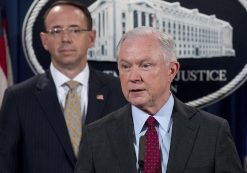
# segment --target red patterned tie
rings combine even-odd
[[[157,132],[155,128],[156,119],[152,116],[151,116],[147,119],[146,123],[148,127],[146,134],[145,133],[146,139],[146,148],[144,164],[144,173],[161,173],[161,163],[160,156],[159,143],[158,136]]]

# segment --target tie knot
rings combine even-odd
[[[146,122],[149,128],[150,127],[154,127],[156,122],[156,120],[153,116],[149,116],[149,117]]]
[[[79,85],[80,83],[76,81],[72,80],[71,80],[67,82],[66,81],[66,85],[71,89],[69,90],[73,90],[76,89]]]

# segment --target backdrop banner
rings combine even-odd
[[[132,0],[127,1],[117,0],[84,0],[83,3],[88,6],[93,18],[93,26],[97,33],[97,37],[95,45],[88,53],[88,58],[91,65],[97,69],[116,76],[118,75],[115,48],[122,35],[131,29],[140,26],[147,26],[156,28],[172,35],[176,43],[177,56],[181,65],[181,69],[174,81],[171,89],[174,94],[183,101],[192,106],[200,107],[210,112],[227,119],[231,127],[232,133],[235,140],[238,151],[243,163],[247,154],[247,109],[246,105],[247,99],[247,86],[246,82],[247,76],[247,44],[246,40],[247,36],[247,0],[200,0]],[[39,37],[39,33],[44,30],[42,18],[45,10],[50,3],[54,2],[54,0],[26,0],[24,3],[19,0],[9,0],[2,4],[5,9],[10,28],[8,37],[10,45],[10,53],[12,57],[15,81],[20,82],[35,74],[42,73],[49,68],[50,60],[49,54],[43,48]]]

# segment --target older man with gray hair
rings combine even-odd
[[[171,36],[153,28],[145,27],[140,27],[126,33],[121,39],[117,48],[117,60],[121,85],[123,93],[129,104],[88,126],[84,135],[79,154],[79,157],[75,173],[133,173],[137,172],[152,173],[225,173],[241,173],[243,172],[239,158],[230,131],[229,126],[226,120],[193,107],[188,106],[183,103],[172,94],[170,90],[171,84],[177,73],[180,66],[176,58],[175,51],[175,44]]]

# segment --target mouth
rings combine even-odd
[[[130,92],[135,93],[141,92],[146,90],[144,89],[131,89]]]
[[[64,52],[74,52],[76,50],[72,49],[60,49],[59,51],[63,53]]]
[[[69,56],[74,54],[75,52],[75,50],[73,49],[60,49],[59,51],[61,55],[65,56]]]

